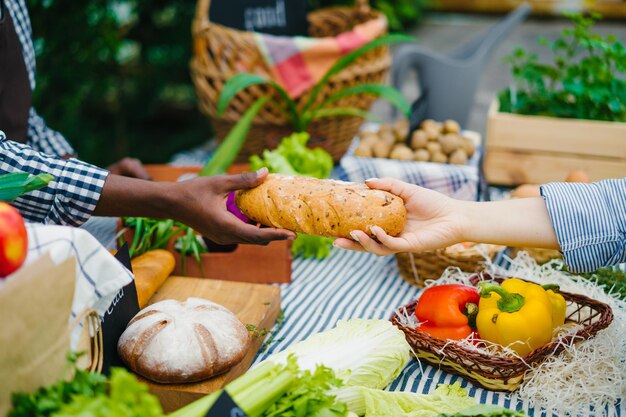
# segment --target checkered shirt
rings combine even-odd
[[[15,172],[28,172],[32,174],[49,173],[56,179],[43,188],[29,193],[17,199],[13,204],[28,221],[45,223],[77,226],[85,222],[91,215],[100,197],[108,171],[99,168],[75,159],[64,160],[57,156],[45,154],[34,150],[29,146],[7,140],[4,132],[0,131],[0,175]]]
[[[32,106],[29,112],[28,126],[28,136],[27,143],[35,150],[50,154],[63,156],[76,154],[75,150],[60,133],[48,127],[45,122],[37,113]],[[32,40],[32,30],[27,8],[24,0],[4,0],[7,9],[13,21],[16,33],[21,44],[24,59],[32,92],[35,88],[35,52]]]

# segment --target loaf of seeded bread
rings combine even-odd
[[[354,183],[332,180],[323,180],[306,177],[271,174],[262,184],[252,189],[237,191],[236,202],[241,212],[251,219],[263,225],[286,229],[312,235],[351,238],[350,231],[361,230],[371,235],[371,227],[375,225],[380,227],[390,235],[397,236],[403,230],[406,220],[406,210],[402,199],[388,192],[371,189],[362,183]]]

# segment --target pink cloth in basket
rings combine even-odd
[[[255,40],[265,60],[272,69],[272,77],[274,81],[283,86],[292,98],[300,96],[314,86],[340,57],[380,36],[386,31],[387,21],[385,17],[381,17],[355,26],[352,31],[343,33],[335,37],[316,38],[275,36],[259,33],[255,33]]]

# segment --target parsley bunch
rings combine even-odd
[[[554,40],[540,39],[540,44],[551,49],[553,56],[553,63],[539,63],[537,55],[518,48],[505,60],[511,65],[514,82],[513,86],[499,93],[500,111],[520,114],[609,121],[626,121],[626,48],[616,37],[611,35],[604,37],[592,31],[593,26],[601,15],[593,14],[588,17],[574,13],[565,15],[573,21],[573,28],[566,28],[561,32],[561,36]]]

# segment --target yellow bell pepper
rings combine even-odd
[[[479,302],[479,310],[476,323],[479,334],[482,339],[508,347],[523,357],[532,351],[546,344],[551,340],[554,328],[562,324],[565,316],[565,302],[562,297],[551,290],[551,294],[539,285],[515,278],[504,280],[501,286],[493,282],[484,282],[479,284],[481,298]]]
[[[565,321],[566,311],[566,302],[563,296],[557,292],[559,291],[559,285],[548,284],[542,286],[546,291],[551,302],[552,308],[553,325],[553,329],[554,329],[563,325]]]

